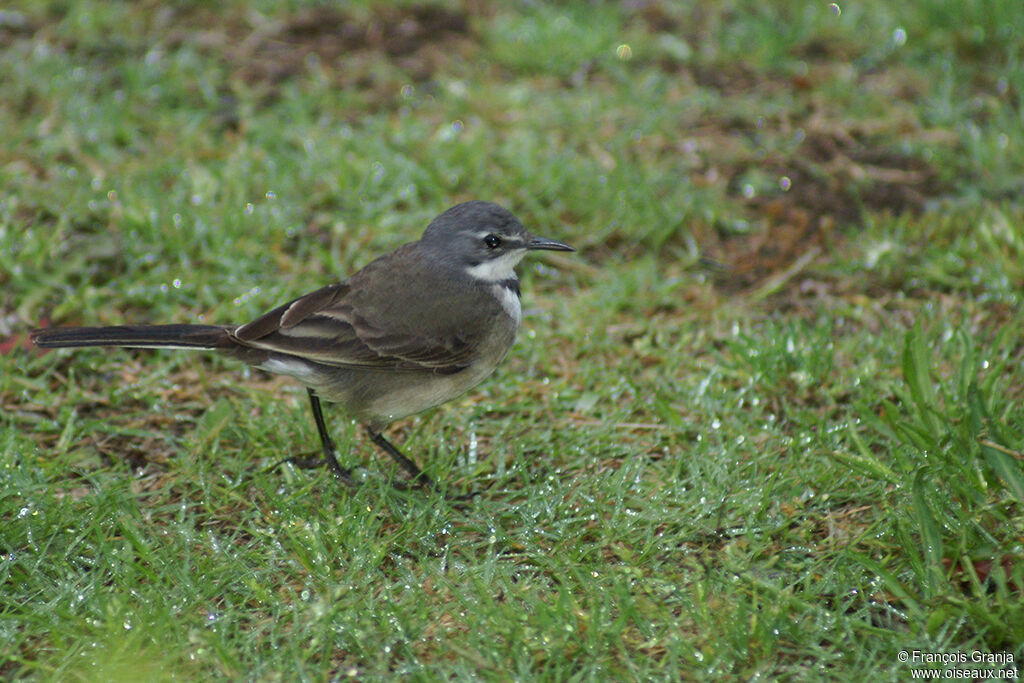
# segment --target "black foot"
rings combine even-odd
[[[325,460],[321,457],[305,457],[293,456],[282,459],[267,469],[275,469],[287,463],[301,469],[311,469],[321,467],[325,465]]]
[[[471,500],[480,495],[481,491],[474,491],[456,495],[446,495],[445,499],[452,502],[466,502]]]
[[[409,474],[411,483],[420,486],[424,488],[437,489],[435,482],[427,475],[421,471],[419,467],[411,460],[405,456],[380,433],[366,426],[366,430],[373,442],[384,451]]]
[[[280,460],[266,470],[268,471],[275,469],[287,463],[292,465],[301,469],[313,469],[327,466],[334,474],[338,479],[351,488],[356,488],[360,485],[353,478],[350,470],[340,467],[337,462],[336,458],[327,459],[329,458],[301,457],[294,456]]]

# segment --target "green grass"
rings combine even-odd
[[[1024,659],[1024,325],[1020,316],[1024,286],[1024,50],[1013,27],[1024,25],[1024,7],[1017,0],[841,4],[726,1],[711,3],[459,3],[332,6],[301,3],[22,3],[0,17],[0,587],[0,678],[44,680],[289,679],[768,679],[907,680],[899,651],[1010,653]],[[503,202],[532,229],[580,249],[524,263],[524,332],[497,374],[461,400],[394,425],[389,434],[451,492],[478,491],[468,504],[389,486],[397,472],[330,406],[327,420],[365,485],[351,493],[324,472],[266,468],[287,455],[316,453],[316,435],[302,389],[211,355],[133,351],[33,352],[23,336],[36,325],[138,322],[243,322],[288,299],[348,274],[380,253],[415,238],[435,213],[470,197]]]

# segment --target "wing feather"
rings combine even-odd
[[[236,329],[232,335],[241,344],[254,348],[291,355],[322,364],[343,367],[366,367],[408,371],[430,371],[443,374],[456,372],[469,366],[474,358],[476,347],[466,336],[447,329],[428,330],[421,334],[410,331],[407,326],[387,324],[387,314],[380,315],[385,319],[375,321],[358,312],[350,281],[324,287],[287,303]]]

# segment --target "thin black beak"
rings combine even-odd
[[[534,237],[527,243],[526,248],[530,250],[574,251],[574,248],[566,244],[552,239],[540,237]]]

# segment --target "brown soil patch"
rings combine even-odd
[[[710,255],[726,264],[729,270],[718,281],[728,289],[744,289],[759,285],[764,279],[784,270],[812,251],[823,252],[825,248],[846,238],[849,228],[859,224],[865,213],[898,215],[921,213],[929,200],[944,195],[949,189],[941,179],[938,170],[920,158],[894,149],[891,142],[885,139],[853,135],[837,130],[811,130],[793,153],[787,156],[777,155],[735,166],[729,181],[729,193],[749,209],[754,221],[764,228],[740,235],[723,235],[717,232],[702,236],[702,243]],[[749,187],[742,181],[752,172],[778,182],[779,186],[764,192]]]
[[[370,52],[385,56],[407,71],[414,80],[425,80],[447,63],[454,44],[471,35],[467,13],[429,5],[415,5],[407,7],[377,7],[369,16],[361,17],[330,7],[315,7],[302,10],[285,22],[253,28],[240,43],[223,42],[220,46],[239,77],[250,82],[266,82],[275,84],[306,71],[311,65],[322,64],[341,82],[348,82],[346,57],[359,53]],[[249,30],[247,26],[228,28],[227,35]]]

